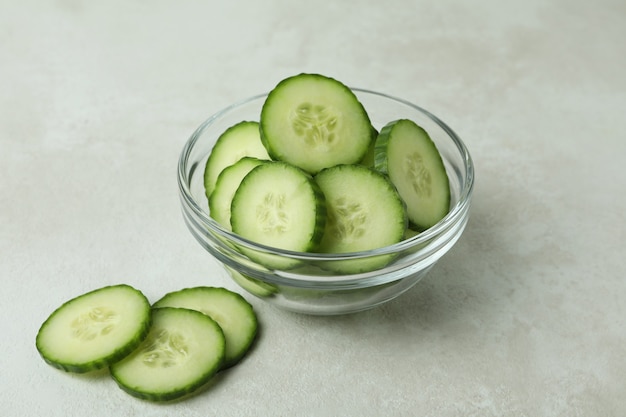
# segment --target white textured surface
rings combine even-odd
[[[0,275],[2,279],[0,358],[0,402],[4,416],[283,416],[302,415],[325,416],[626,416],[626,266],[623,255],[626,235],[626,138],[624,127],[626,104],[626,4],[623,0],[435,1],[231,1],[0,1]],[[243,363],[220,376],[210,388],[188,401],[164,406],[141,402],[123,393],[106,375],[75,376],[56,371],[41,361],[34,347],[35,333],[48,314],[66,299],[102,285],[125,282],[143,290],[152,302],[169,290],[201,284],[235,287],[189,235],[180,216],[175,175],[178,153],[193,130],[209,115],[234,101],[268,90],[283,77],[304,71],[326,73],[354,86],[386,92],[416,102],[441,117],[465,140],[476,162],[477,180],[473,210],[465,235],[423,282],[393,302],[362,314],[330,318],[308,317],[282,312],[252,299],[263,327],[256,347]]]

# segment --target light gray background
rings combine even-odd
[[[158,1],[0,0],[0,275],[1,279],[0,400],[4,416],[329,416],[626,416],[626,347],[625,213],[626,5],[623,0],[434,1],[326,0],[303,2],[288,0],[246,1]],[[49,313],[67,299],[103,285],[124,282],[143,290],[152,302],[168,291],[199,284],[237,288],[193,239],[183,224],[177,195],[176,163],[185,140],[206,117],[232,102],[271,89],[281,78],[301,72],[320,72],[358,87],[377,90],[413,101],[441,117],[464,139],[475,159],[477,178],[471,219],[461,240],[421,283],[395,301],[362,314],[327,318],[302,316],[277,310],[250,296],[262,326],[257,345],[244,362],[220,376],[208,389],[188,401],[167,405],[146,404],[123,393],[106,375],[74,376],[54,370],[41,360],[34,347],[36,332]]]

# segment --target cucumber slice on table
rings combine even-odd
[[[42,325],[36,337],[36,347],[45,361],[54,367],[68,371],[81,373],[106,367],[126,356],[138,346],[147,334],[151,323],[150,304],[141,292],[127,285],[113,285],[94,290],[68,301],[55,310]]]
[[[231,204],[234,194],[244,177],[255,167],[263,163],[265,161],[252,157],[244,157],[232,165],[224,168],[218,177],[213,191],[209,197],[209,207],[211,217],[227,230],[231,230],[230,220]]]
[[[353,92],[346,86],[337,80],[317,74],[300,74],[281,80],[268,95],[263,105],[260,118],[261,138],[270,156],[274,159],[288,162],[314,174],[324,168],[339,164],[357,163],[363,159],[373,138],[373,129],[369,118],[363,106]]]
[[[219,175],[223,169],[233,164],[243,157],[248,156],[254,157],[260,159],[269,159],[269,156],[260,139],[259,123],[254,121],[242,121],[230,127],[219,136],[206,162],[204,174],[204,183],[207,199],[213,191]]]
[[[409,220],[417,230],[425,230],[440,221],[449,211],[451,197],[448,176],[441,156],[436,146],[426,131],[411,120],[401,119],[389,123],[382,128],[376,141],[375,152],[375,165],[378,170],[388,175],[390,179],[396,187],[407,206]]]
[[[403,239],[407,224],[406,208],[396,189],[385,176],[374,170],[361,165],[339,165],[322,171],[314,177],[326,197],[327,213],[326,228],[319,248],[319,252],[334,253],[342,253],[364,251],[383,247],[397,243]],[[334,264],[344,272],[361,272],[379,267],[391,259],[387,256],[381,256],[367,262],[361,260],[338,262]]]
[[[272,161],[260,165],[252,169],[244,178],[233,197],[231,207],[231,224],[233,232],[256,243],[272,247],[291,251],[304,252],[316,249],[324,232],[326,214],[324,197],[318,186],[311,176],[300,169],[284,162]],[[286,268],[294,266],[296,262],[287,258],[282,258],[251,251],[244,251],[249,257],[270,268]]]
[[[154,308],[165,307],[175,307],[193,309],[209,316],[218,323],[224,333],[225,339],[225,355],[222,369],[232,366],[240,360],[248,351],[256,337],[258,325],[257,318],[252,307],[241,295],[223,288],[213,287],[192,287],[173,292],[167,294],[154,304]]]
[[[223,332],[217,323],[207,315],[191,309],[164,307],[152,309],[153,324],[147,337],[134,352],[110,367],[112,377],[123,390],[138,398],[154,401],[166,401],[179,398],[194,391],[206,383],[215,375],[222,365],[225,349],[225,340]]]

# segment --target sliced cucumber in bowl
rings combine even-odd
[[[338,80],[318,74],[309,74],[303,73],[283,80],[268,94],[260,114],[260,126],[261,138],[269,154],[273,159],[287,162],[313,174],[323,169],[339,164],[355,164],[363,160],[372,141],[374,132],[368,114],[352,90]]]
[[[374,170],[361,165],[339,165],[325,169],[316,175],[315,179],[326,198],[327,214],[326,228],[319,248],[319,252],[335,254],[367,251],[395,244],[402,240],[407,226],[406,208],[396,189],[385,176]],[[382,255],[363,259],[328,261],[324,265],[332,270],[349,274],[374,270],[383,266],[393,259],[393,255]]]
[[[206,162],[204,173],[204,185],[207,198],[209,198],[215,187],[219,175],[223,169],[233,164],[245,156],[261,159],[269,159],[267,152],[261,141],[258,121],[245,120],[231,126],[222,133],[217,140]]]
[[[285,162],[274,161],[262,164],[254,168],[245,176],[233,197],[231,207],[231,225],[233,232],[249,240],[263,245],[288,251],[305,252],[316,250],[323,235],[326,218],[326,208],[324,196],[313,178],[302,170]],[[271,269],[287,269],[297,266],[299,260],[241,246],[240,250],[251,259]]]
[[[210,215],[223,227],[228,230],[232,230],[230,221],[231,213],[231,205],[233,197],[241,182],[252,169],[262,164],[267,161],[252,157],[243,157],[232,165],[228,166],[222,170],[217,179],[214,189],[209,198],[209,203]]]
[[[381,130],[376,141],[375,150],[375,168],[388,176],[406,203],[409,220],[415,230],[425,230],[439,222],[449,212],[451,195],[448,176],[441,156],[436,146],[426,131],[413,121],[406,119],[400,119],[388,123]]]
[[[245,290],[254,295],[261,298],[265,298],[270,297],[279,292],[278,288],[276,285],[265,282],[250,276],[237,271],[231,267],[225,265],[225,269],[232,279]]]

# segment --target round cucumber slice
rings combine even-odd
[[[134,352],[110,367],[111,375],[121,389],[138,398],[154,401],[167,401],[177,399],[195,391],[210,380],[220,368],[224,357],[225,341],[224,335],[218,324],[208,316],[197,311],[183,308],[162,307],[152,309],[153,324],[147,337]]]
[[[379,173],[362,165],[340,165],[320,171],[315,179],[325,196],[327,204],[327,218],[326,229],[320,245],[320,252],[335,253],[357,252],[374,249],[390,245],[401,241],[407,226],[407,218],[405,206],[396,190],[386,177]]]
[[[36,347],[45,361],[56,368],[71,372],[82,373],[106,367],[122,359],[136,348],[147,335],[151,322],[150,305],[146,297],[139,291],[128,285],[122,284],[102,288],[91,291],[68,301],[55,310],[42,325],[36,337]]]
[[[260,120],[261,139],[270,156],[274,159],[288,162],[312,174],[317,173],[322,169],[336,165],[357,163],[363,159],[373,138],[373,129],[368,115],[356,96],[348,87],[335,79],[317,74],[300,74],[282,80],[268,95],[263,105]]]
[[[231,207],[231,224],[233,232],[251,241],[275,248],[301,252],[306,252],[317,248],[323,234],[326,218],[325,201],[324,196],[311,176],[300,169],[284,162],[273,161],[262,164],[254,168],[245,176],[233,197]],[[293,260],[249,250],[245,252],[249,257],[270,268],[286,268],[292,266]]]
[[[157,307],[175,307],[193,309],[209,316],[218,323],[224,333],[225,339],[225,355],[222,369],[230,367],[237,363],[247,352],[251,346],[257,334],[258,322],[252,306],[239,294],[223,288],[203,286],[188,288],[166,294],[152,306]]]
[[[219,175],[223,169],[233,164],[242,158],[246,156],[254,157],[260,159],[269,159],[269,156],[261,141],[259,127],[259,123],[255,121],[242,121],[230,127],[220,135],[212,149],[205,166],[204,177],[205,194],[209,198],[215,187]]]
[[[365,251],[383,247],[397,243],[403,239],[407,224],[406,208],[396,189],[385,176],[374,170],[361,165],[339,165],[322,171],[314,177],[326,197],[327,213],[326,229],[319,248],[319,252],[334,253],[343,253]],[[380,256],[364,260],[359,260],[328,263],[329,267],[348,273],[364,272],[381,267],[390,260],[391,256]]]
[[[216,182],[215,187],[208,200],[211,217],[227,230],[231,230],[230,218],[231,212],[231,204],[234,194],[244,177],[255,167],[266,161],[251,157],[243,157],[232,165],[225,168],[219,175]]]
[[[417,231],[425,230],[440,221],[449,212],[451,196],[448,176],[441,156],[436,146],[426,131],[411,120],[401,119],[389,123],[382,128],[376,141],[375,150],[375,165],[378,170],[388,175],[407,205],[409,220]]]

